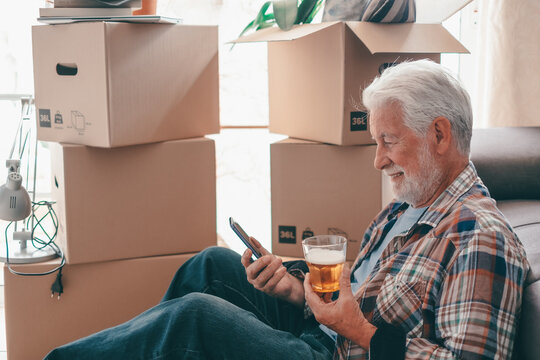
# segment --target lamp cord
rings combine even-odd
[[[5,231],[6,257],[6,264],[8,269],[12,274],[24,276],[42,276],[51,274],[57,271],[61,274],[61,270],[65,264],[65,256],[62,250],[54,241],[58,232],[58,220],[57,215],[51,205],[55,202],[43,201],[35,203],[33,201],[33,207],[38,206],[46,205],[48,209],[47,213],[38,220],[33,227],[31,233],[31,237],[32,245],[37,249],[42,249],[48,246],[52,248],[57,255],[61,257],[61,263],[53,269],[45,272],[37,273],[30,273],[20,272],[12,269],[9,260],[8,228],[15,222],[12,221],[6,226]],[[54,234],[50,236],[40,223],[50,214],[55,230]],[[48,241],[34,237],[35,228],[40,227],[48,238]],[[35,217],[35,212],[33,208],[32,217]],[[35,246],[36,242],[39,246]],[[27,220],[27,225],[28,223],[30,220]]]

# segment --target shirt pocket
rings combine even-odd
[[[376,301],[377,306],[374,312],[373,321],[374,325],[381,321],[400,327],[412,336],[421,336],[423,325],[423,301],[425,297],[426,289],[426,281],[422,280],[406,281],[388,274],[381,288]]]

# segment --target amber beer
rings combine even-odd
[[[339,281],[343,268],[345,257],[341,251],[320,249],[313,249],[306,257],[306,262],[309,268],[310,272],[311,283],[314,290],[321,293],[332,292],[339,290]]]
[[[336,235],[318,235],[303,240],[302,244],[306,262],[309,268],[311,283],[314,291],[321,293],[333,292],[339,290],[339,280],[342,272],[346,257],[346,238]]]

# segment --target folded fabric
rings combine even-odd
[[[357,21],[361,20],[363,14],[367,6],[370,2],[370,0],[326,0],[324,6],[322,20],[323,22],[336,21]]]
[[[360,21],[390,23],[395,23],[414,22],[416,18],[416,11],[415,0],[326,0],[323,12],[322,21]]]
[[[369,22],[392,23],[397,23],[414,22],[416,17],[416,13],[415,0],[372,0],[368,5],[363,14],[361,20]]]

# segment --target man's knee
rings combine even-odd
[[[217,282],[223,282],[234,283],[241,279],[245,279],[245,271],[240,260],[240,255],[229,249],[218,247],[211,247],[202,251],[198,254],[194,256],[181,266],[176,273],[167,291],[162,300],[165,301],[180,297],[193,292],[209,292],[209,290]]]
[[[215,296],[204,293],[191,293],[184,296],[180,299],[178,299],[181,303],[181,310],[184,315],[179,317],[187,317],[194,322],[192,325],[212,323],[215,323],[216,320],[224,318],[223,313],[224,309],[231,306],[227,301]]]
[[[213,307],[214,296],[203,293],[194,292],[194,293],[187,294],[180,299],[183,308],[192,311],[198,311],[199,308],[203,309],[206,307]]]
[[[62,360],[63,358],[58,350],[59,349],[55,349],[53,350],[47,354],[47,356],[42,360]]]
[[[205,272],[209,271],[208,275],[213,274],[219,277],[228,273],[234,269],[238,269],[243,268],[240,259],[240,255],[233,251],[227,248],[220,247],[214,246],[216,247],[209,247],[202,251],[193,258],[194,262],[201,272]]]
[[[224,259],[239,258],[238,254],[232,250],[224,247],[213,246],[207,248],[202,251],[196,256],[201,258],[207,261],[210,260],[218,262],[224,260]]]

